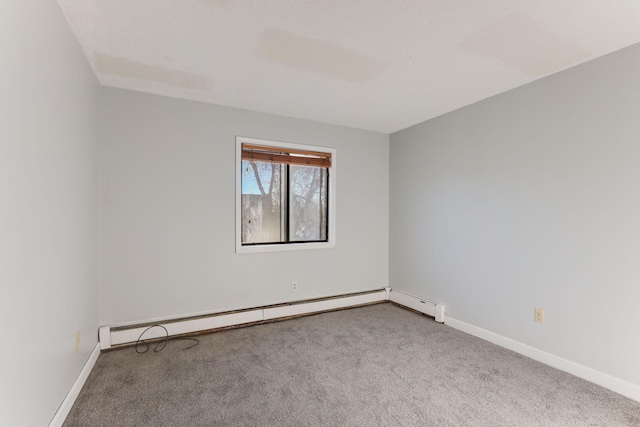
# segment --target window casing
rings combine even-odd
[[[326,248],[335,247],[335,149],[240,137],[236,137],[236,253]]]

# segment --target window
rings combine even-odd
[[[334,197],[335,169],[335,149],[236,137],[237,155],[236,248],[237,252],[249,252],[281,250],[335,247],[333,213],[335,209]]]

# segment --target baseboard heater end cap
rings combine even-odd
[[[100,348],[101,350],[105,350],[111,348],[111,328],[108,326],[103,326],[99,328],[99,338]]]
[[[444,323],[445,321],[445,305],[443,304],[436,304],[435,311],[435,321],[439,323]]]

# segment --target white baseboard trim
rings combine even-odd
[[[100,345],[98,342],[94,348],[75,381],[49,424],[49,427],[62,427],[65,420],[77,398],[82,388],[94,366],[101,352]]]
[[[190,318],[176,319],[136,325],[118,326],[102,326],[99,331],[101,349],[105,350],[116,346],[129,345],[136,342],[143,332],[145,340],[165,337],[167,333],[171,336],[208,331],[212,331],[217,329],[288,318],[294,316],[300,316],[375,303],[387,301],[388,291],[384,290],[370,291],[304,301],[295,302],[228,312],[218,313]],[[162,326],[167,329],[158,328],[148,329],[150,324]]]
[[[640,386],[571,361],[520,342],[464,322],[451,317],[445,317],[444,323],[453,328],[477,337],[535,360],[552,367],[606,388],[636,401],[640,402]]]

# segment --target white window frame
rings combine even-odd
[[[290,143],[237,136],[236,139],[236,253],[250,253],[283,251],[334,248],[336,245],[336,149],[332,148]],[[278,244],[242,245],[242,143],[294,149],[322,152],[331,154],[331,165],[329,169],[328,194],[329,194],[327,242],[310,242]]]

